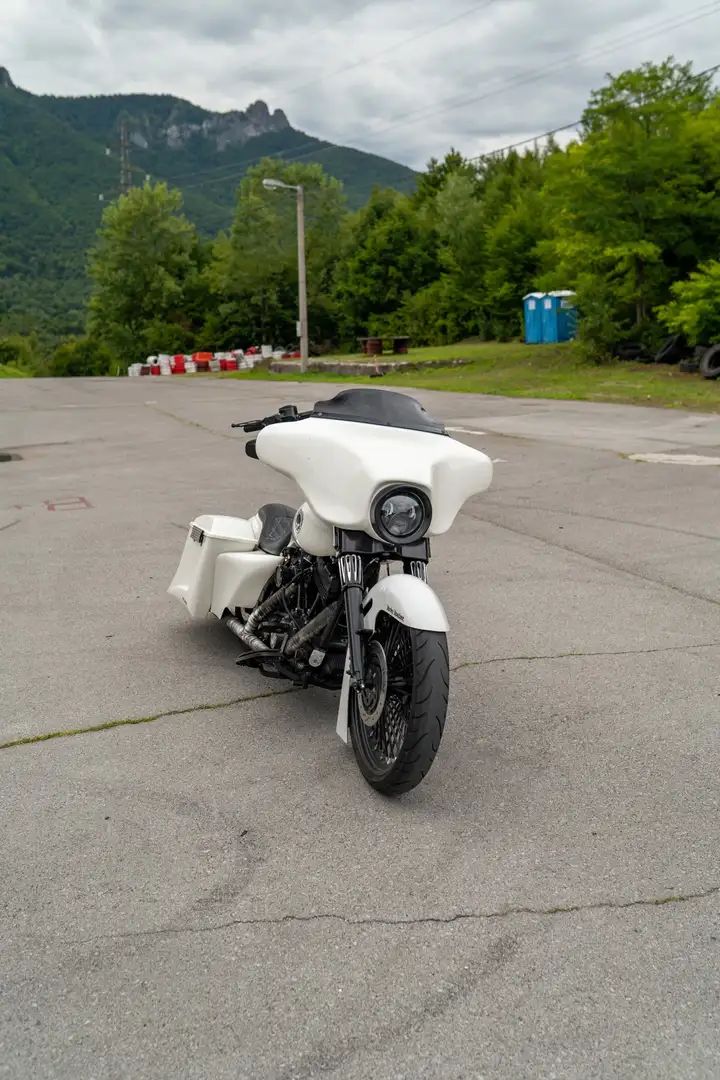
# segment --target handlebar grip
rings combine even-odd
[[[264,421],[260,420],[258,421],[254,421],[244,424],[243,428],[246,433],[256,432],[262,430],[264,425]]]

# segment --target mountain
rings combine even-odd
[[[35,326],[61,334],[81,329],[86,295],[85,256],[100,222],[104,202],[117,197],[120,183],[120,145],[125,136],[134,183],[142,183],[146,174],[182,189],[186,214],[205,235],[211,235],[231,224],[237,186],[247,168],[266,155],[317,163],[343,183],[350,207],[362,206],[376,184],[407,192],[413,190],[417,175],[408,168],[381,157],[322,141],[292,127],[281,109],[271,110],[260,100],[241,111],[215,113],[170,95],[123,94],[73,98],[35,95],[16,86],[6,68],[0,67],[0,321],[21,332]]]

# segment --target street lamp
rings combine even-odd
[[[308,332],[306,268],[305,253],[304,198],[303,185],[290,185],[273,178],[266,178],[262,181],[264,189],[271,190],[281,189],[295,191],[297,195],[298,270],[299,288],[299,331],[301,358],[301,372],[306,372],[308,368],[309,347]]]

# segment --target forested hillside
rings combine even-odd
[[[199,229],[195,198],[207,198],[206,189],[147,183],[106,204],[98,237],[88,255],[90,302],[84,336],[52,352],[41,341],[42,295],[54,273],[62,285],[54,297],[54,318],[68,322],[67,299],[80,280],[62,277],[68,251],[86,246],[92,237],[82,200],[92,201],[92,185],[77,163],[84,156],[99,172],[112,166],[89,133],[98,122],[89,109],[80,130],[23,97],[12,99],[8,108],[33,183],[24,184],[11,154],[4,153],[3,198],[11,191],[16,211],[4,233],[3,283],[25,279],[34,300],[25,338],[11,337],[12,319],[0,327],[0,368],[77,374],[115,370],[152,353],[218,349],[264,343],[284,346],[294,341],[298,306],[295,201],[289,192],[265,190],[261,180],[269,175],[306,188],[308,294],[310,337],[320,349],[351,346],[360,334],[409,334],[416,345],[456,342],[464,338],[509,339],[522,334],[522,296],[533,290],[573,289],[578,295],[582,355],[603,361],[626,342],[639,342],[651,352],[669,330],[684,334],[691,345],[720,342],[720,102],[711,77],[670,60],[620,74],[591,95],[577,136],[564,149],[552,143],[470,162],[451,150],[442,161],[431,161],[410,195],[379,186],[359,209],[349,205],[343,185],[319,164],[268,157],[250,167],[237,192],[228,230]],[[147,154],[197,121],[192,113],[146,127]],[[34,151],[38,137],[59,130],[54,185]],[[30,234],[43,253],[25,261],[17,234]],[[252,137],[245,147],[283,136],[282,116],[273,115],[277,130]],[[259,117],[245,114],[232,123],[254,125]],[[73,193],[60,201],[57,182]],[[212,139],[223,139],[223,129],[213,128]],[[94,203],[94,225],[101,207]]]
[[[259,101],[243,112],[215,114],[169,95],[117,95],[77,98],[38,96],[14,86],[5,68],[0,72],[0,188],[0,318],[20,332],[32,326],[46,337],[82,331],[87,297],[86,254],[101,220],[103,207],[119,195],[121,125],[125,123],[133,183],[142,184],[148,174],[156,181],[165,180],[183,191],[185,212],[203,236],[209,237],[232,224],[237,186],[248,166],[267,156],[300,154],[308,162],[316,156],[325,170],[343,183],[350,207],[364,204],[377,184],[411,192],[416,175],[405,167],[376,156],[322,142],[292,128],[281,111],[271,112]]]

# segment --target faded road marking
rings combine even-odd
[[[666,464],[674,464],[694,466],[720,466],[720,457],[714,457],[692,454],[681,454],[659,453],[635,454],[629,455],[629,459],[636,462]]]

